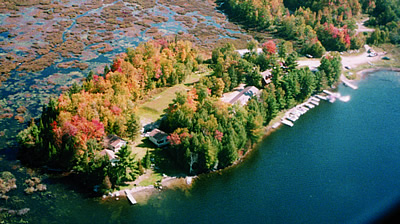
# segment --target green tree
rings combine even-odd
[[[131,155],[131,150],[129,150],[127,145],[125,145],[116,153],[117,159],[118,159],[114,166],[110,168],[113,175],[113,180],[112,182],[116,185],[120,185],[124,183],[126,181],[131,181],[135,179],[138,172],[137,164],[134,160],[134,156]]]
[[[143,164],[144,168],[149,169],[151,165],[151,156],[148,150],[147,150],[145,155],[143,159]]]
[[[139,132],[140,128],[140,123],[138,118],[136,114],[134,113],[132,113],[129,118],[126,124],[126,133],[129,138],[133,140],[135,139]]]

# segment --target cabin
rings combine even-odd
[[[272,74],[272,69],[268,69],[270,70],[267,70],[263,72],[260,73],[262,77],[262,84],[265,86],[269,85],[272,81],[271,80],[273,75]]]
[[[260,94],[260,90],[254,86],[249,86],[244,89],[237,95],[232,99],[228,102],[231,104],[235,104],[238,103],[243,106],[246,105],[249,99],[254,96],[258,96]]]
[[[120,149],[127,144],[127,142],[121,138],[115,135],[108,135],[104,140],[105,147],[113,151],[114,152],[118,152],[119,150]]]
[[[148,134],[149,138],[150,141],[154,143],[157,147],[161,147],[166,145],[169,144],[168,135],[168,134],[158,129],[154,129]]]

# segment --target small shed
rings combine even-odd
[[[149,138],[150,141],[154,143],[157,147],[161,147],[166,145],[169,144],[168,135],[168,134],[158,129],[154,129],[148,134]]]

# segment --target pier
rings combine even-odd
[[[129,190],[125,190],[125,193],[127,197],[131,204],[133,204],[133,205],[137,203],[137,202],[131,193],[131,191]]]

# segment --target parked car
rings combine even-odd
[[[382,57],[382,60],[390,60],[390,58],[386,56]]]
[[[309,54],[304,55],[308,58],[313,58],[313,56]]]
[[[345,69],[350,70],[352,68],[349,66],[344,66]]]

